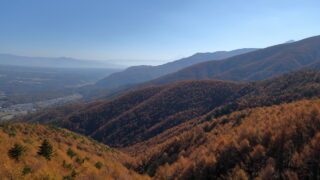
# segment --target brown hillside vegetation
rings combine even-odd
[[[211,117],[218,117],[236,111],[254,107],[267,106],[288,102],[305,98],[309,98],[320,95],[320,73],[313,71],[304,71],[281,76],[259,82],[245,83],[238,83],[232,82],[211,80],[191,81],[184,81],[169,85],[157,86],[142,89],[131,92],[113,100],[107,101],[102,101],[87,105],[78,106],[67,113],[56,109],[38,113],[24,118],[23,121],[34,122],[52,123],[90,136],[109,145],[116,147],[125,147],[150,140],[155,144],[160,143],[152,139],[163,133],[168,133],[161,139],[166,139],[174,133],[171,128],[180,126],[185,127],[184,122],[201,122]]]
[[[86,137],[69,131],[52,126],[46,126],[35,124],[24,124],[20,123],[16,124],[0,123],[0,180],[51,180],[55,179],[74,180],[100,180],[113,179],[117,180],[126,179],[134,179],[138,180],[149,178],[137,175],[134,171],[126,169],[124,165],[131,160],[122,153],[115,150]],[[44,157],[39,155],[39,147],[44,139],[48,139],[49,143],[53,146],[53,152],[49,160]],[[15,146],[21,148],[14,148]],[[20,156],[17,155],[21,152]]]
[[[154,179],[263,179],[320,179],[319,155],[320,123],[320,72],[314,71],[300,71],[261,81],[245,83],[212,80],[190,81],[185,81],[167,85],[157,86],[136,90],[110,101],[101,101],[89,104],[71,106],[64,111],[57,109],[38,113],[24,118],[25,121],[48,123],[56,124],[69,129],[84,133],[107,144],[118,147],[134,155],[133,159],[119,153],[114,160],[123,169],[119,170],[122,177],[141,178],[132,171],[149,176]],[[105,177],[100,174],[96,174],[96,177]],[[93,161],[91,165],[97,170]],[[68,152],[68,146],[63,152]],[[73,171],[68,171],[71,176]]]
[[[166,142],[154,147],[138,158],[136,167],[139,172],[152,174],[155,179],[181,179],[185,180],[190,179],[260,179],[264,180],[277,179],[320,179],[320,158],[319,154],[320,150],[320,99],[304,100],[293,103],[261,108],[254,108],[236,112],[221,117],[217,119],[213,118],[207,122],[203,123],[180,135],[167,140]]]
[[[127,94],[115,99],[116,100],[102,102],[92,106],[88,105],[86,109],[78,112],[73,113],[63,119],[59,119],[50,120],[50,117],[54,118],[56,111],[37,114],[31,116],[31,120],[39,122],[55,122],[61,126],[93,137],[98,140],[117,147],[133,144],[149,138],[165,130],[189,119],[200,115],[207,112],[213,108],[220,105],[229,99],[233,98],[232,94],[236,94],[244,84],[219,81],[207,81],[198,81],[182,82],[175,84],[164,86],[159,86],[142,89]]]

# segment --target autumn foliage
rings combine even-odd
[[[320,100],[317,99],[313,100],[304,100],[292,103],[269,107],[248,109],[223,116],[217,119],[213,118],[207,122],[201,124],[178,136],[174,137],[142,154],[137,159],[136,170],[142,173],[148,173],[156,179],[261,179],[265,180],[272,179],[319,179],[320,145]]]
[[[52,126],[46,126],[35,124],[25,124],[19,123],[15,124],[7,123],[0,123],[0,180],[37,180],[68,179],[85,180],[126,179],[133,180],[148,179],[148,177],[140,175],[131,170],[127,169],[124,165],[131,161],[129,157],[122,153],[109,147],[84,136],[62,129]],[[76,153],[73,158],[69,157],[67,152],[70,148]],[[102,165],[97,168],[97,163]]]
[[[128,178],[179,179],[183,180],[194,179],[253,179],[257,180],[282,179],[320,179],[320,173],[320,140],[320,73],[316,71],[301,71],[261,81],[246,83],[210,80],[192,81],[185,81],[167,85],[157,86],[136,90],[112,100],[70,106],[37,113],[20,119],[29,122],[38,122],[55,124],[90,136],[104,143],[109,143],[120,150],[133,156],[132,158],[115,150],[118,154],[109,152],[100,159],[101,151],[88,151],[89,155],[93,153],[95,158],[90,160],[90,170],[94,171],[95,177],[101,177],[106,170],[115,179],[122,177]],[[85,164],[87,161],[81,152],[96,146],[77,147],[73,142],[69,142],[58,151],[66,157],[59,160],[61,166],[70,171],[63,171],[65,176],[78,177],[78,171],[70,168],[77,164]],[[7,134],[8,138],[14,138],[15,134],[10,127],[3,126],[3,132]],[[5,153],[16,143],[27,145],[19,141],[6,144]],[[57,139],[49,139],[54,143],[53,147],[57,150]],[[52,160],[46,163],[56,162],[54,155]],[[110,161],[102,158],[115,157]],[[35,143],[39,146],[41,139]],[[119,167],[113,170],[112,166]]]
[[[58,108],[42,112],[25,117],[22,121],[26,122],[40,122],[50,124],[54,124],[92,137],[97,140],[114,147],[122,148],[147,141],[170,129],[199,118],[205,121],[206,118],[223,116],[232,112],[254,107],[269,106],[298,100],[311,97],[320,96],[320,73],[316,71],[305,71],[285,75],[263,81],[247,83],[237,83],[233,82],[212,80],[190,81],[185,81],[167,85],[150,87],[136,90],[114,99],[95,102],[89,104],[68,106],[64,108]]]

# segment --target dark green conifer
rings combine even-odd
[[[42,143],[40,147],[39,148],[38,155],[40,155],[44,157],[48,160],[52,160],[51,159],[53,155],[53,147],[50,142],[46,139],[42,142]]]
[[[17,143],[8,151],[8,156],[12,159],[17,160],[15,161],[19,161],[22,155],[25,151],[26,150],[25,147]]]

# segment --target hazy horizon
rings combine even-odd
[[[320,30],[318,7],[320,6],[320,2],[315,0],[275,1],[265,0],[257,2],[252,0],[239,2],[229,0],[221,2],[206,0],[195,1],[187,0],[166,0],[159,2],[151,2],[147,0],[130,1],[126,0],[113,1],[63,0],[50,1],[46,0],[16,1],[5,0],[0,3],[0,18],[1,22],[0,37],[0,52],[13,55],[39,57],[69,57],[79,59],[99,60],[128,66],[133,65],[158,65],[192,55],[198,52],[228,51],[241,48],[262,48],[283,43],[289,40],[299,40],[319,34]]]

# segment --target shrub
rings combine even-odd
[[[73,180],[74,178],[70,176],[63,176],[63,179],[61,180]]]
[[[70,148],[69,149],[68,147],[67,154],[71,159],[75,156],[78,155]]]
[[[61,180],[74,180],[74,179],[79,173],[74,170],[72,170],[71,175],[63,176],[63,179]]]
[[[24,175],[32,173],[32,169],[28,166],[25,166],[23,169],[22,174]]]
[[[64,159],[63,161],[63,165],[62,163],[63,168],[67,169],[71,169],[69,170],[73,169],[73,168],[72,164],[68,164]]]
[[[74,178],[79,174],[77,171],[73,170],[71,174],[71,177]]]
[[[78,157],[77,157],[75,161],[79,164],[83,164],[85,161],[86,160]]]
[[[95,167],[98,169],[101,169],[103,165],[103,163],[99,161],[95,163]]]

